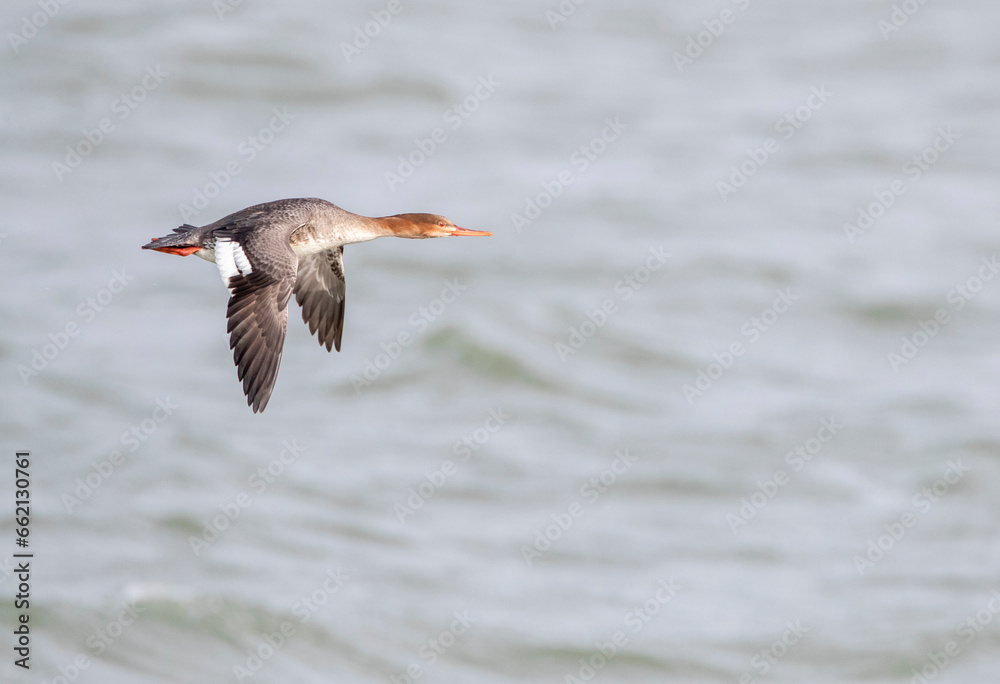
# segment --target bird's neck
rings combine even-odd
[[[340,246],[368,241],[376,238],[394,235],[390,228],[386,226],[381,218],[371,218],[343,211],[335,220],[310,222],[304,225],[293,233],[290,240],[293,250],[298,254],[308,254]]]
[[[393,216],[379,217],[370,220],[376,223],[376,230],[381,231],[378,236],[408,237],[412,237],[420,232],[415,223],[405,215],[391,215]]]

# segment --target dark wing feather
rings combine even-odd
[[[235,276],[230,279],[231,296],[227,310],[227,330],[230,334],[230,346],[234,351],[234,358],[248,403],[255,413],[264,411],[274,386],[281,358],[287,323],[287,305],[292,291],[292,277],[275,279],[264,271],[256,271],[247,276]]]
[[[230,334],[230,345],[248,403],[255,413],[263,411],[273,390],[280,363],[287,325],[287,307],[295,282],[298,260],[289,243],[289,235],[300,226],[287,223],[268,224],[262,222],[243,228],[216,230],[217,264],[223,241],[228,240],[238,244],[251,267],[249,272],[237,272],[226,280],[231,294],[227,309],[227,330]]]
[[[308,326],[311,334],[315,334],[320,344],[330,351],[332,346],[340,350],[344,319],[345,299],[346,287],[342,260],[343,250],[342,246],[305,257],[299,261],[298,273],[294,288],[296,299],[302,309],[303,320]]]

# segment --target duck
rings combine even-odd
[[[169,235],[153,239],[141,248],[179,256],[194,255],[215,263],[229,294],[226,316],[231,349],[247,403],[255,414],[265,410],[276,382],[286,333],[289,301],[293,293],[311,333],[328,351],[341,349],[346,291],[343,257],[344,246],[384,237],[419,239],[452,236],[491,236],[492,232],[464,229],[438,214],[410,213],[372,218],[352,213],[328,201],[316,198],[297,198],[278,200],[250,206],[202,227],[184,224]]]

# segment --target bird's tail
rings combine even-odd
[[[142,249],[150,249],[170,254],[186,256],[200,250],[204,245],[204,236],[201,228],[185,224],[173,230],[172,234],[159,238],[153,238],[148,244],[143,245]]]

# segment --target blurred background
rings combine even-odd
[[[163,4],[4,2],[0,78],[0,224],[2,415],[0,618],[5,632],[0,680],[19,683],[288,682],[995,682],[1000,666],[1000,421],[1000,301],[996,123],[1000,112],[1000,5],[983,0],[925,3],[878,0],[792,0],[461,3],[451,0],[271,4],[225,0]],[[365,215],[431,211],[495,236],[471,240],[382,240],[346,248],[347,315],[342,352],[320,349],[292,303],[281,374],[265,414],[247,409],[226,340],[226,294],[214,265],[138,249],[181,223],[206,224],[253,203],[313,195]],[[31,672],[13,665],[13,450],[32,451]]]

